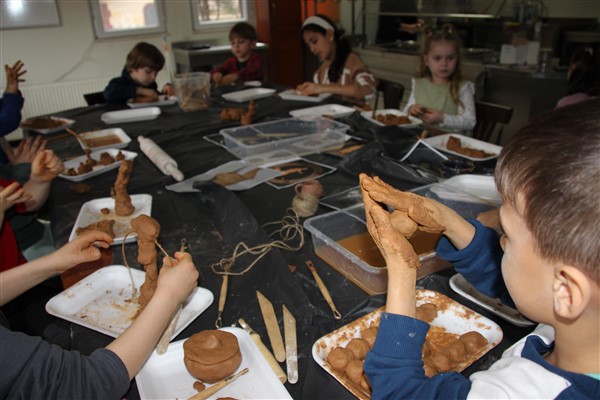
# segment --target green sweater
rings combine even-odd
[[[450,84],[435,84],[427,77],[416,79],[414,93],[416,103],[420,104],[427,108],[431,108],[440,111],[445,114],[450,115],[458,115],[459,111],[459,107],[458,104],[453,102],[450,93]],[[462,81],[459,86],[459,91],[465,83],[465,81]]]

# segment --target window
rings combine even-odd
[[[163,8],[163,0],[139,0],[133,1],[111,0],[89,0],[91,9],[96,37],[100,38],[119,37],[152,33],[161,33],[165,32],[165,28]]]
[[[191,0],[193,21],[195,30],[201,30],[208,27],[220,25],[230,25],[236,22],[248,20],[248,13],[247,0]]]

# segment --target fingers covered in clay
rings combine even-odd
[[[413,193],[403,192],[394,188],[376,176],[371,178],[362,173],[360,177],[361,188],[370,198],[376,202],[383,203],[394,208],[395,210],[401,212],[394,219],[394,224],[398,226],[400,231],[410,232],[409,237],[415,232],[411,231],[414,227],[410,222],[401,220],[403,215],[407,215],[416,225],[420,230],[431,233],[439,233],[444,232],[445,228],[443,224],[439,209],[435,206],[435,202]]]
[[[413,268],[417,268],[421,265],[419,259],[412,246],[405,236],[396,231],[392,226],[390,219],[390,214],[383,210],[379,205],[376,204],[369,209],[369,213],[373,222],[374,228],[373,230],[377,232],[378,240],[375,240],[387,262],[392,256],[396,261],[401,260],[404,265]]]

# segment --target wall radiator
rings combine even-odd
[[[22,112],[23,120],[31,117],[50,114],[87,105],[83,95],[89,93],[103,91],[111,77],[90,80],[66,82],[27,86],[21,86],[20,89],[25,100]]]

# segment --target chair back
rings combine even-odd
[[[475,101],[475,105],[477,122],[473,130],[473,137],[486,142],[491,142],[490,140],[497,129],[495,128],[500,124],[496,141],[497,145],[500,141],[504,125],[509,124],[513,113],[513,108],[497,104],[479,101]]]
[[[96,92],[85,94],[83,95],[86,102],[88,106],[99,104],[105,104],[105,101],[104,94],[101,90],[101,92]]]
[[[383,79],[378,79],[377,93],[378,97],[381,93],[383,95],[384,109],[399,109],[403,96],[405,87],[400,83],[395,82]]]

